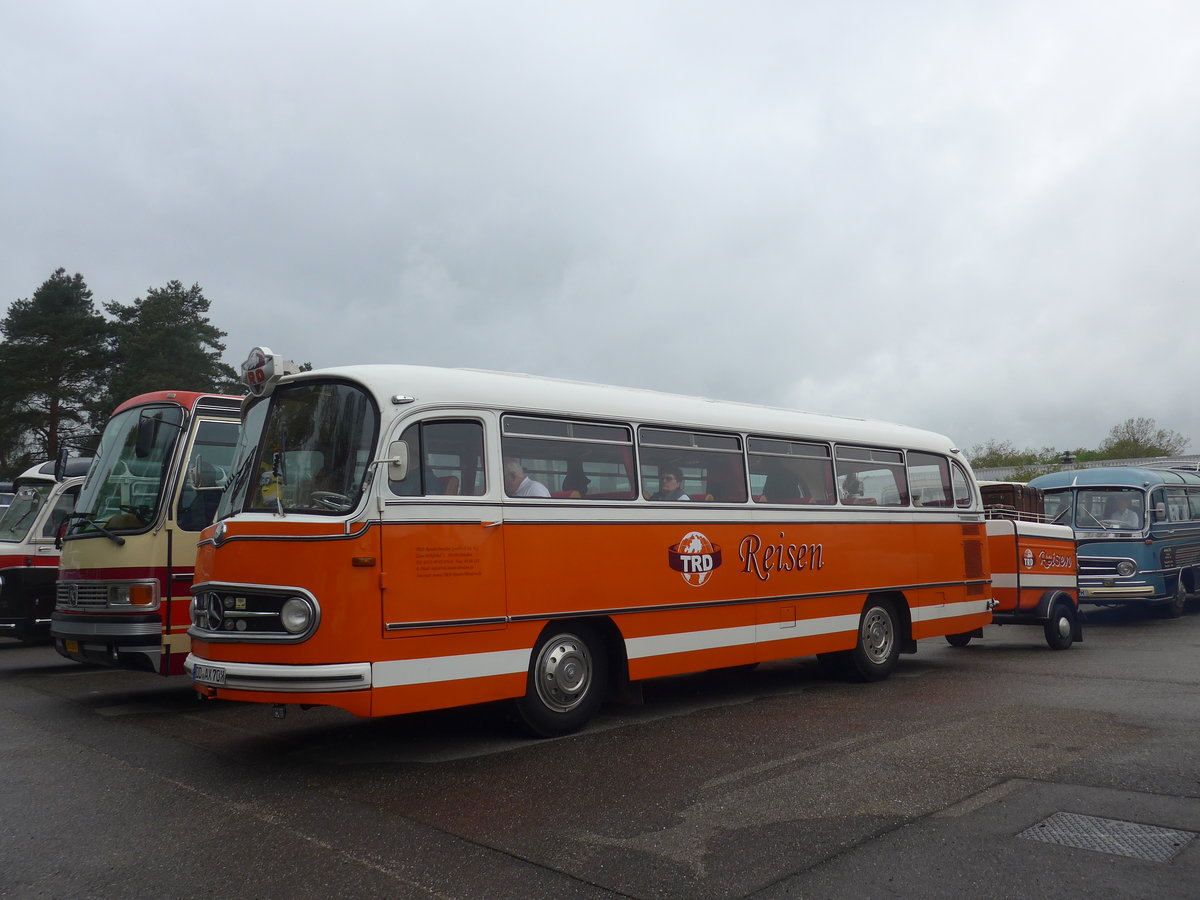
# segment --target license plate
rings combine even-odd
[[[64,642],[66,652],[74,654],[78,654],[80,652],[78,640],[66,639]]]
[[[224,685],[226,672],[224,668],[209,665],[195,664],[192,670],[193,680],[207,684],[220,685]]]

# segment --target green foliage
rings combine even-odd
[[[0,325],[0,406],[5,418],[0,430],[0,450],[6,471],[21,456],[24,460],[53,458],[62,442],[70,445],[91,431],[88,403],[101,391],[110,359],[106,343],[108,325],[93,305],[91,292],[79,273],[69,277],[61,267],[27,299],[14,301]]]
[[[1099,449],[1099,459],[1112,459],[1167,456],[1177,456],[1188,448],[1188,440],[1180,433],[1167,429],[1158,428],[1154,419],[1142,417],[1128,419],[1112,428]]]
[[[1187,451],[1188,441],[1182,434],[1168,429],[1158,428],[1154,418],[1131,418],[1111,428],[1105,439],[1097,449],[1077,448],[1068,451],[1074,464],[1120,459],[1136,459],[1179,455]],[[1062,467],[1064,452],[1052,447],[1018,450],[1011,442],[992,439],[969,449],[967,457],[975,469],[988,468],[1015,467],[1009,478],[1015,481],[1027,481],[1047,471],[1044,466]]]
[[[993,439],[982,444],[973,446],[966,454],[973,467],[1034,466],[1058,461],[1060,454],[1054,448],[1048,447],[1037,450],[1030,448],[1019,450],[1010,442]]]
[[[180,281],[172,280],[163,288],[149,289],[144,298],[137,298],[131,304],[107,303],[104,308],[113,318],[110,328],[110,347],[116,364],[101,407],[107,411],[129,398],[150,391],[175,389],[179,390],[241,393],[236,371],[220,361],[226,346],[220,340],[226,335],[208,321],[209,302],[197,283],[186,289]]]

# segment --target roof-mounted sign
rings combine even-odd
[[[243,380],[254,397],[266,396],[283,376],[298,373],[299,367],[290,360],[286,360],[266,347],[255,347],[241,366]]]

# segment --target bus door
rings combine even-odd
[[[408,472],[403,480],[394,480],[384,465],[378,470],[383,478],[380,544],[383,625],[385,638],[504,629],[507,614],[504,583],[503,510],[499,503],[485,497],[498,495],[499,486],[488,485],[483,420],[475,413],[462,415],[440,414],[406,424],[398,439],[407,445]]]
[[[187,630],[190,626],[190,590],[194,577],[196,545],[199,532],[212,522],[221,493],[229,478],[229,471],[240,427],[237,420],[202,420],[194,420],[188,445],[182,457],[184,461],[176,477],[169,501],[172,522],[167,529],[162,648],[160,674],[178,674],[190,646]]]

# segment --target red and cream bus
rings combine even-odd
[[[290,374],[271,351],[257,348],[243,367],[251,388],[230,482],[216,519],[198,546],[188,670],[202,696],[277,704],[332,705],[362,716],[380,716],[512,698],[524,723],[538,735],[564,734],[587,722],[608,690],[656,677],[814,654],[830,667],[859,680],[882,680],[918,639],[968,632],[991,621],[986,537],[980,496],[969,468],[947,437],[897,425],[510,374],[400,366],[359,366]]]
[[[188,648],[189,605],[197,537],[212,520],[229,470],[239,427],[240,397],[181,391],[162,391],[137,396],[120,405],[109,420],[64,537],[51,633],[57,652],[77,661],[181,675]]]

